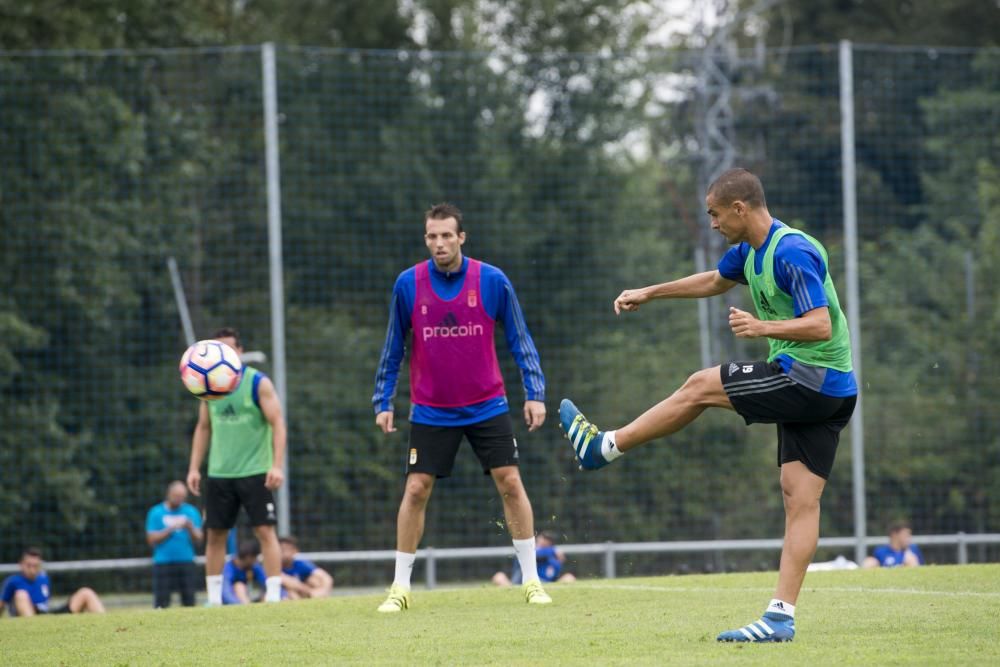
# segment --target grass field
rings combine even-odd
[[[431,665],[661,665],[665,664],[814,665],[1000,665],[1000,564],[915,569],[810,573],[799,601],[796,640],[791,644],[763,645],[717,644],[716,633],[754,620],[769,599],[776,574],[764,573],[582,581],[575,584],[549,587],[556,603],[548,607],[528,607],[517,590],[480,587],[416,592],[412,609],[400,615],[381,615],[374,612],[383,595],[340,596],[326,600],[243,607],[116,611],[103,616],[59,616],[0,621],[0,654],[4,665],[278,665],[396,664]]]

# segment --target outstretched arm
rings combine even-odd
[[[642,304],[655,299],[672,298],[700,298],[714,296],[725,292],[739,283],[723,277],[717,269],[688,276],[680,279],[638,289],[625,290],[614,300],[614,308],[616,313],[637,311]]]

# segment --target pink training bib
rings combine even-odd
[[[456,297],[450,300],[442,300],[434,293],[427,261],[415,266],[416,288],[415,300],[411,316],[413,339],[410,367],[411,401],[416,404],[443,408],[468,406],[504,395],[505,391],[494,344],[495,321],[484,311],[481,295],[481,262],[470,259],[462,287]]]

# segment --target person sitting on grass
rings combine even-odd
[[[912,529],[907,521],[896,521],[890,524],[888,531],[889,544],[877,547],[872,554],[863,561],[863,568],[890,567],[916,567],[924,564],[924,559],[920,550],[916,545],[912,544]]]
[[[541,581],[548,583],[570,583],[576,581],[576,577],[571,573],[561,571],[566,557],[556,546],[556,535],[550,531],[543,531],[536,536],[536,560],[538,576]],[[501,587],[505,587],[521,583],[523,578],[519,563],[515,558],[511,576],[502,571],[496,572],[492,578],[493,583]]]
[[[19,562],[20,572],[6,578],[0,590],[0,616],[7,608],[12,617],[28,617],[40,614],[91,613],[103,613],[105,609],[99,597],[92,589],[85,587],[74,592],[66,603],[58,606],[50,606],[50,583],[48,575],[42,568],[43,563],[41,549],[34,547],[28,547],[22,552]]]
[[[241,543],[236,554],[225,565],[223,569],[222,594],[222,605],[245,604],[260,601],[266,592],[265,584],[267,577],[264,569],[258,559],[260,552],[260,548],[256,540],[248,540]],[[255,583],[260,592],[255,600],[252,596],[252,589]]]
[[[327,572],[310,561],[299,556],[297,540],[291,536],[284,536],[279,538],[282,560],[282,584],[287,594],[287,599],[293,600],[324,597],[329,596],[334,584],[333,577]]]

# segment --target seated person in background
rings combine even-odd
[[[568,583],[576,581],[576,577],[570,573],[561,573],[562,567],[565,560],[565,555],[555,547],[556,538],[555,534],[549,531],[543,531],[536,536],[536,559],[538,575],[541,581],[549,583],[555,582],[562,583]],[[509,586],[522,583],[522,574],[518,563],[515,559],[513,570],[510,578],[502,571],[496,572],[491,581],[499,586]]]
[[[864,560],[863,567],[867,568],[882,567],[896,567],[900,566],[913,567],[925,564],[920,548],[912,543],[912,529],[906,521],[895,521],[889,527],[889,544],[878,547],[874,550],[873,554]]]
[[[19,562],[20,572],[5,579],[0,590],[0,616],[7,607],[11,616],[29,617],[38,614],[54,614],[91,612],[103,613],[105,609],[98,595],[90,588],[81,588],[74,593],[64,605],[50,608],[50,585],[48,576],[42,569],[42,558],[40,549],[31,546],[23,551]]]
[[[329,595],[333,587],[334,581],[331,575],[310,561],[300,557],[296,539],[290,535],[278,538],[281,549],[282,584],[290,600],[325,597]]]
[[[257,561],[261,550],[256,540],[248,540],[240,544],[236,554],[226,563],[223,569],[222,596],[222,605],[243,604],[260,601],[266,592],[266,576],[263,566]],[[252,598],[252,589],[255,583],[260,592],[256,598]]]

